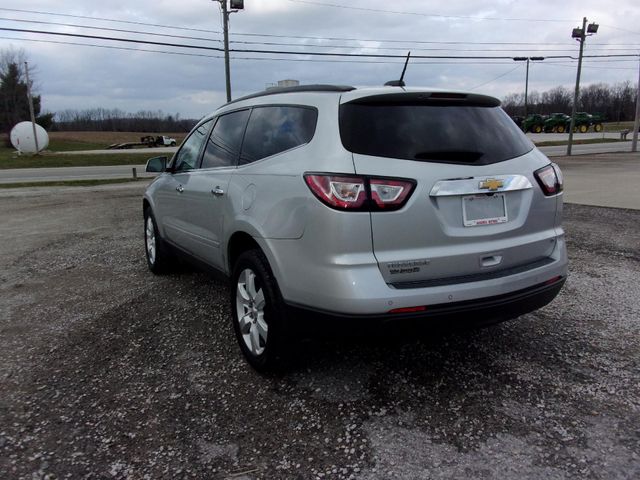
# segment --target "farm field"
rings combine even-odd
[[[49,132],[50,141],[47,150],[36,156],[26,155],[18,156],[12,147],[7,146],[7,134],[0,135],[0,169],[83,166],[124,165],[132,165],[143,164],[147,158],[153,156],[146,148],[124,150],[110,155],[94,154],[84,154],[68,155],[64,152],[70,152],[90,150],[101,150],[114,143],[133,142],[137,141],[146,134],[142,132]],[[180,144],[186,135],[183,131],[182,133],[163,133],[173,138]]]

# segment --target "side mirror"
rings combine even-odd
[[[146,164],[145,171],[154,173],[167,171],[166,170],[168,159],[166,156],[161,156],[159,157],[155,157],[148,160]]]

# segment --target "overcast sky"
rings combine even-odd
[[[640,54],[640,3],[636,0],[491,1],[371,0],[245,0],[245,10],[230,15],[230,36],[233,49],[330,52],[405,55],[410,49],[413,55],[467,56],[473,59],[415,59],[410,62],[405,78],[407,85],[469,90],[501,97],[509,93],[524,91],[525,64],[508,59],[481,59],[476,57],[555,56],[578,55],[578,42],[570,38],[572,29],[580,25],[583,17],[600,25],[597,35],[587,38],[585,50],[586,55]],[[37,69],[37,86],[46,111],[103,107],[128,111],[157,110],[197,119],[225,102],[224,67],[222,52],[84,38],[65,37],[0,30],[0,48],[23,48]],[[210,0],[111,0],[102,2],[81,0],[4,0],[0,9],[0,27],[103,36],[221,48],[222,30],[219,2]],[[233,98],[264,89],[266,84],[283,79],[298,79],[302,83],[378,85],[400,76],[402,59],[334,57],[233,52],[231,63]],[[638,78],[638,57],[585,59],[581,85],[630,81],[635,84]],[[577,69],[574,59],[548,59],[530,65],[530,90],[542,91],[560,85],[573,89]],[[99,27],[155,34],[110,31],[87,27]],[[68,43],[126,48],[130,50],[74,45]],[[150,52],[145,50],[201,55],[195,56]]]

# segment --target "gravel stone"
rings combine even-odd
[[[353,338],[336,334],[299,342],[288,370],[272,376],[257,375],[242,359],[230,326],[227,285],[187,268],[168,276],[155,276],[147,270],[143,250],[141,185],[121,185],[87,188],[27,189],[0,191],[0,479],[64,478],[165,479],[388,479],[461,478],[640,479],[640,211],[565,205],[565,219],[570,259],[570,276],[560,296],[548,307],[511,322],[480,330],[424,330]]]

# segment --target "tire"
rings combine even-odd
[[[533,132],[536,133],[541,133],[542,131],[542,127],[539,125],[535,125],[533,128]]]
[[[170,146],[175,147],[176,146],[176,142],[171,142]]]
[[[231,280],[230,296],[233,326],[240,349],[250,365],[261,373],[271,372],[283,366],[286,340],[285,332],[286,318],[286,307],[282,299],[277,283],[266,258],[260,250],[254,249],[242,253],[234,265]]]
[[[150,271],[158,275],[170,272],[175,268],[175,259],[168,247],[159,234],[155,218],[149,206],[144,210],[144,225],[145,255],[147,260],[147,264]]]
[[[583,124],[579,126],[579,131],[582,133],[586,133],[588,130],[588,126],[584,124]]]
[[[558,125],[556,128],[556,132],[559,133],[564,133],[565,131],[565,126],[563,125]]]
[[[603,129],[603,125],[600,123],[598,123],[594,125],[594,131],[597,132],[601,132]]]

